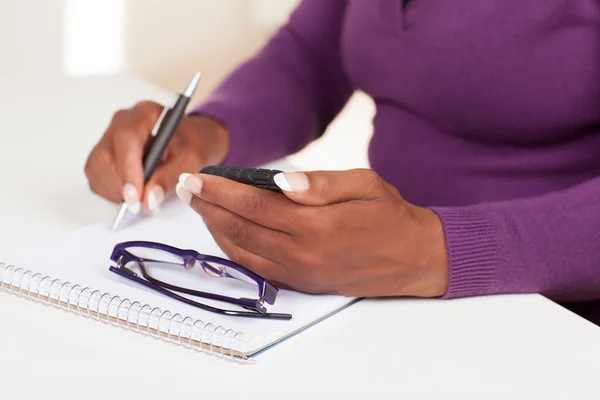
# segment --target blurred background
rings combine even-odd
[[[203,77],[193,102],[200,101],[237,65],[258,50],[287,18],[300,0],[0,0],[0,75],[65,75],[76,78],[112,74],[134,74],[168,91],[179,91],[194,71],[202,71]],[[374,111],[371,100],[358,92],[323,138],[291,158],[295,163],[322,168],[338,169],[367,166],[366,147],[371,134],[370,120]]]

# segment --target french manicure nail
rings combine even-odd
[[[179,183],[188,191],[194,194],[199,196],[201,194],[202,186],[202,181],[194,175],[187,173],[182,173],[179,178]]]
[[[290,173],[280,173],[274,176],[274,181],[281,189],[285,191],[298,192],[306,191],[309,187],[309,183],[308,178],[305,173],[299,172],[292,172]]]
[[[185,189],[181,183],[176,184],[176,192],[179,198],[185,203],[189,205],[191,204],[192,197],[192,193]]]
[[[138,192],[134,185],[130,183],[124,184],[122,195],[123,199],[128,205],[128,210],[131,214],[136,215],[140,212],[141,206],[139,198]]]
[[[148,206],[149,211],[153,213],[158,212],[163,201],[165,196],[164,191],[161,186],[157,185],[149,191],[147,200]]]

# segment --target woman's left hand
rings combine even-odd
[[[448,266],[445,241],[441,220],[432,211],[412,205],[405,201],[394,187],[385,182],[373,171],[365,168],[345,171],[280,173],[275,180],[283,190],[284,195],[260,189],[215,176],[200,174],[183,176],[177,189],[179,196],[200,214],[217,243],[230,259],[248,268],[277,285],[309,293],[323,293],[362,297],[401,296],[436,297],[444,294],[448,284]]]

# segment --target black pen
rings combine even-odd
[[[197,72],[181,93],[176,98],[174,104],[170,107],[165,106],[154,127],[151,133],[153,138],[143,158],[144,181],[146,184],[159,164],[163,154],[185,113],[188,104],[192,96],[196,89],[201,74]],[[112,226],[112,230],[117,229],[125,214],[128,204],[122,200],[119,211]]]

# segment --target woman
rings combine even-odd
[[[303,0],[289,20],[256,56],[237,68],[204,103],[185,118],[160,169],[145,186],[141,166],[142,149],[161,107],[148,101],[116,113],[110,126],[90,156],[85,169],[93,191],[112,201],[126,200],[138,212],[141,203],[154,212],[166,194],[177,186],[177,194],[202,216],[218,244],[233,259],[280,285],[308,292],[338,293],[356,296],[410,296],[450,298],[503,293],[541,293],[592,319],[600,306],[600,256],[598,252],[600,208],[600,2],[593,0],[506,0],[501,2],[489,0],[363,0]],[[356,89],[373,97],[377,110],[369,153],[372,170],[294,173],[277,176],[285,196],[209,176],[193,174],[206,164],[253,166],[296,152],[324,131]]]

